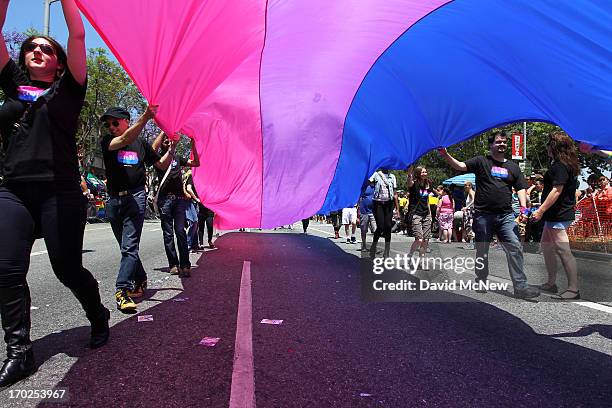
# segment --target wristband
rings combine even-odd
[[[530,212],[531,212],[529,208],[521,206],[520,211],[521,214],[525,216],[529,216]]]

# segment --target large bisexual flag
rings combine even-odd
[[[452,145],[501,124],[526,120],[548,121],[559,125],[573,137],[602,148],[612,149],[612,1],[606,0],[96,0],[76,0],[150,103],[160,105],[156,121],[168,133],[182,132],[195,138],[203,165],[194,171],[196,187],[206,205],[216,212],[218,228],[277,226],[356,203],[363,181],[378,168],[403,168],[433,148]]]

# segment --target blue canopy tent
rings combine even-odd
[[[476,187],[475,178],[475,174],[473,173],[465,173],[467,174],[462,174],[448,179],[442,182],[442,184],[447,185],[451,185],[451,184],[459,186],[462,186],[468,181],[472,182],[473,186]]]

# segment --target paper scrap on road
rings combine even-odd
[[[205,337],[199,342],[199,346],[200,345],[208,347],[214,347],[220,340],[220,338],[212,337]]]
[[[138,322],[144,322],[153,321],[153,316],[151,315],[140,315],[142,316],[138,316]]]
[[[264,319],[259,323],[264,324],[278,325],[282,324],[283,320],[276,320],[268,319]]]
[[[177,297],[179,298],[174,298],[173,301],[176,302],[184,302],[190,299],[188,298],[190,297]]]
[[[372,395],[373,394],[365,393],[360,393],[360,397],[371,397]]]
[[[35,310],[39,309],[39,307],[33,306],[30,307],[31,310]]]

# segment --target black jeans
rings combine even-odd
[[[2,219],[0,223],[0,288],[7,288],[19,285],[27,285],[26,278],[30,262],[30,254],[34,240],[42,237],[45,242],[52,269],[57,278],[72,291],[83,306],[89,319],[95,319],[102,312],[97,282],[90,272],[82,266],[82,252],[84,231],[86,220],[87,200],[82,194],[79,183],[35,183],[18,183],[0,186],[0,212]]]
[[[186,223],[186,213],[187,201],[180,197],[159,196],[158,205],[160,212],[161,224],[165,250],[168,261],[169,267],[178,266],[182,268],[190,267],[189,252],[187,241],[187,234],[185,229]],[[174,237],[176,235],[178,254],[175,246]]]
[[[7,287],[26,283],[26,276],[30,261],[30,253],[34,240],[40,237],[44,238],[53,271],[61,282],[71,289],[96,282],[91,273],[82,267],[82,250],[84,230],[86,220],[87,200],[82,194],[79,186],[76,182],[71,185],[58,185],[51,183],[24,183],[0,187],[0,213],[2,217],[0,224],[0,287]]]
[[[200,211],[198,214],[198,233],[199,241],[200,245],[204,245],[204,230],[206,227],[208,242],[212,242],[213,234],[213,228],[214,214],[208,211],[203,211],[200,206]]]
[[[394,203],[392,200],[386,201],[379,201],[373,200],[373,212],[377,227],[374,233],[373,241],[377,242],[381,235],[383,236],[386,242],[390,242],[391,238],[391,231],[393,223],[393,213]]]

